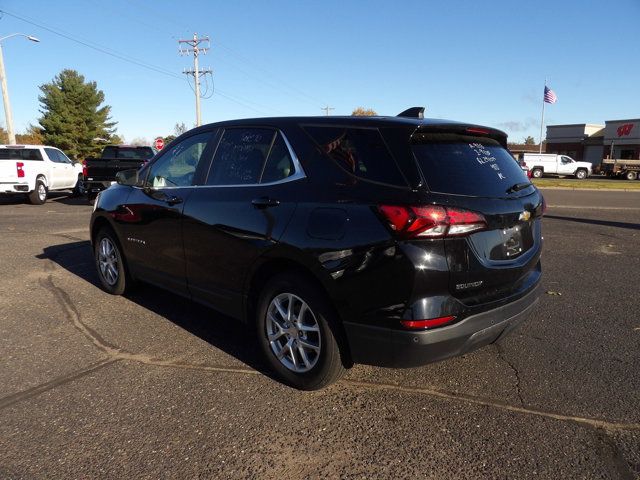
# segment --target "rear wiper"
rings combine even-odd
[[[517,192],[526,188],[532,185],[532,183],[528,182],[520,182],[522,183],[517,183],[513,185],[506,190],[506,193],[512,193]]]

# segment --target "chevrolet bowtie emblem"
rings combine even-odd
[[[521,212],[519,216],[519,220],[526,221],[530,220],[531,214],[530,212],[525,210],[526,211]]]

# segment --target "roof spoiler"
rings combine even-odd
[[[397,117],[401,117],[414,118],[423,119],[424,115],[425,107],[412,107],[397,115]]]

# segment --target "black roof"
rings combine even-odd
[[[209,126],[259,125],[279,127],[277,126],[291,125],[308,124],[318,125],[327,124],[344,126],[377,127],[382,127],[405,126],[414,128],[431,126],[436,127],[459,127],[479,128],[489,130],[493,135],[508,136],[503,131],[490,127],[474,124],[443,119],[425,118],[421,119],[417,118],[382,116],[294,116],[290,117],[264,117],[230,120],[204,125],[199,128],[205,128]]]

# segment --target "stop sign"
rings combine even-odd
[[[155,139],[154,144],[155,148],[158,150],[162,150],[164,147],[164,142],[163,138],[159,137]]]

